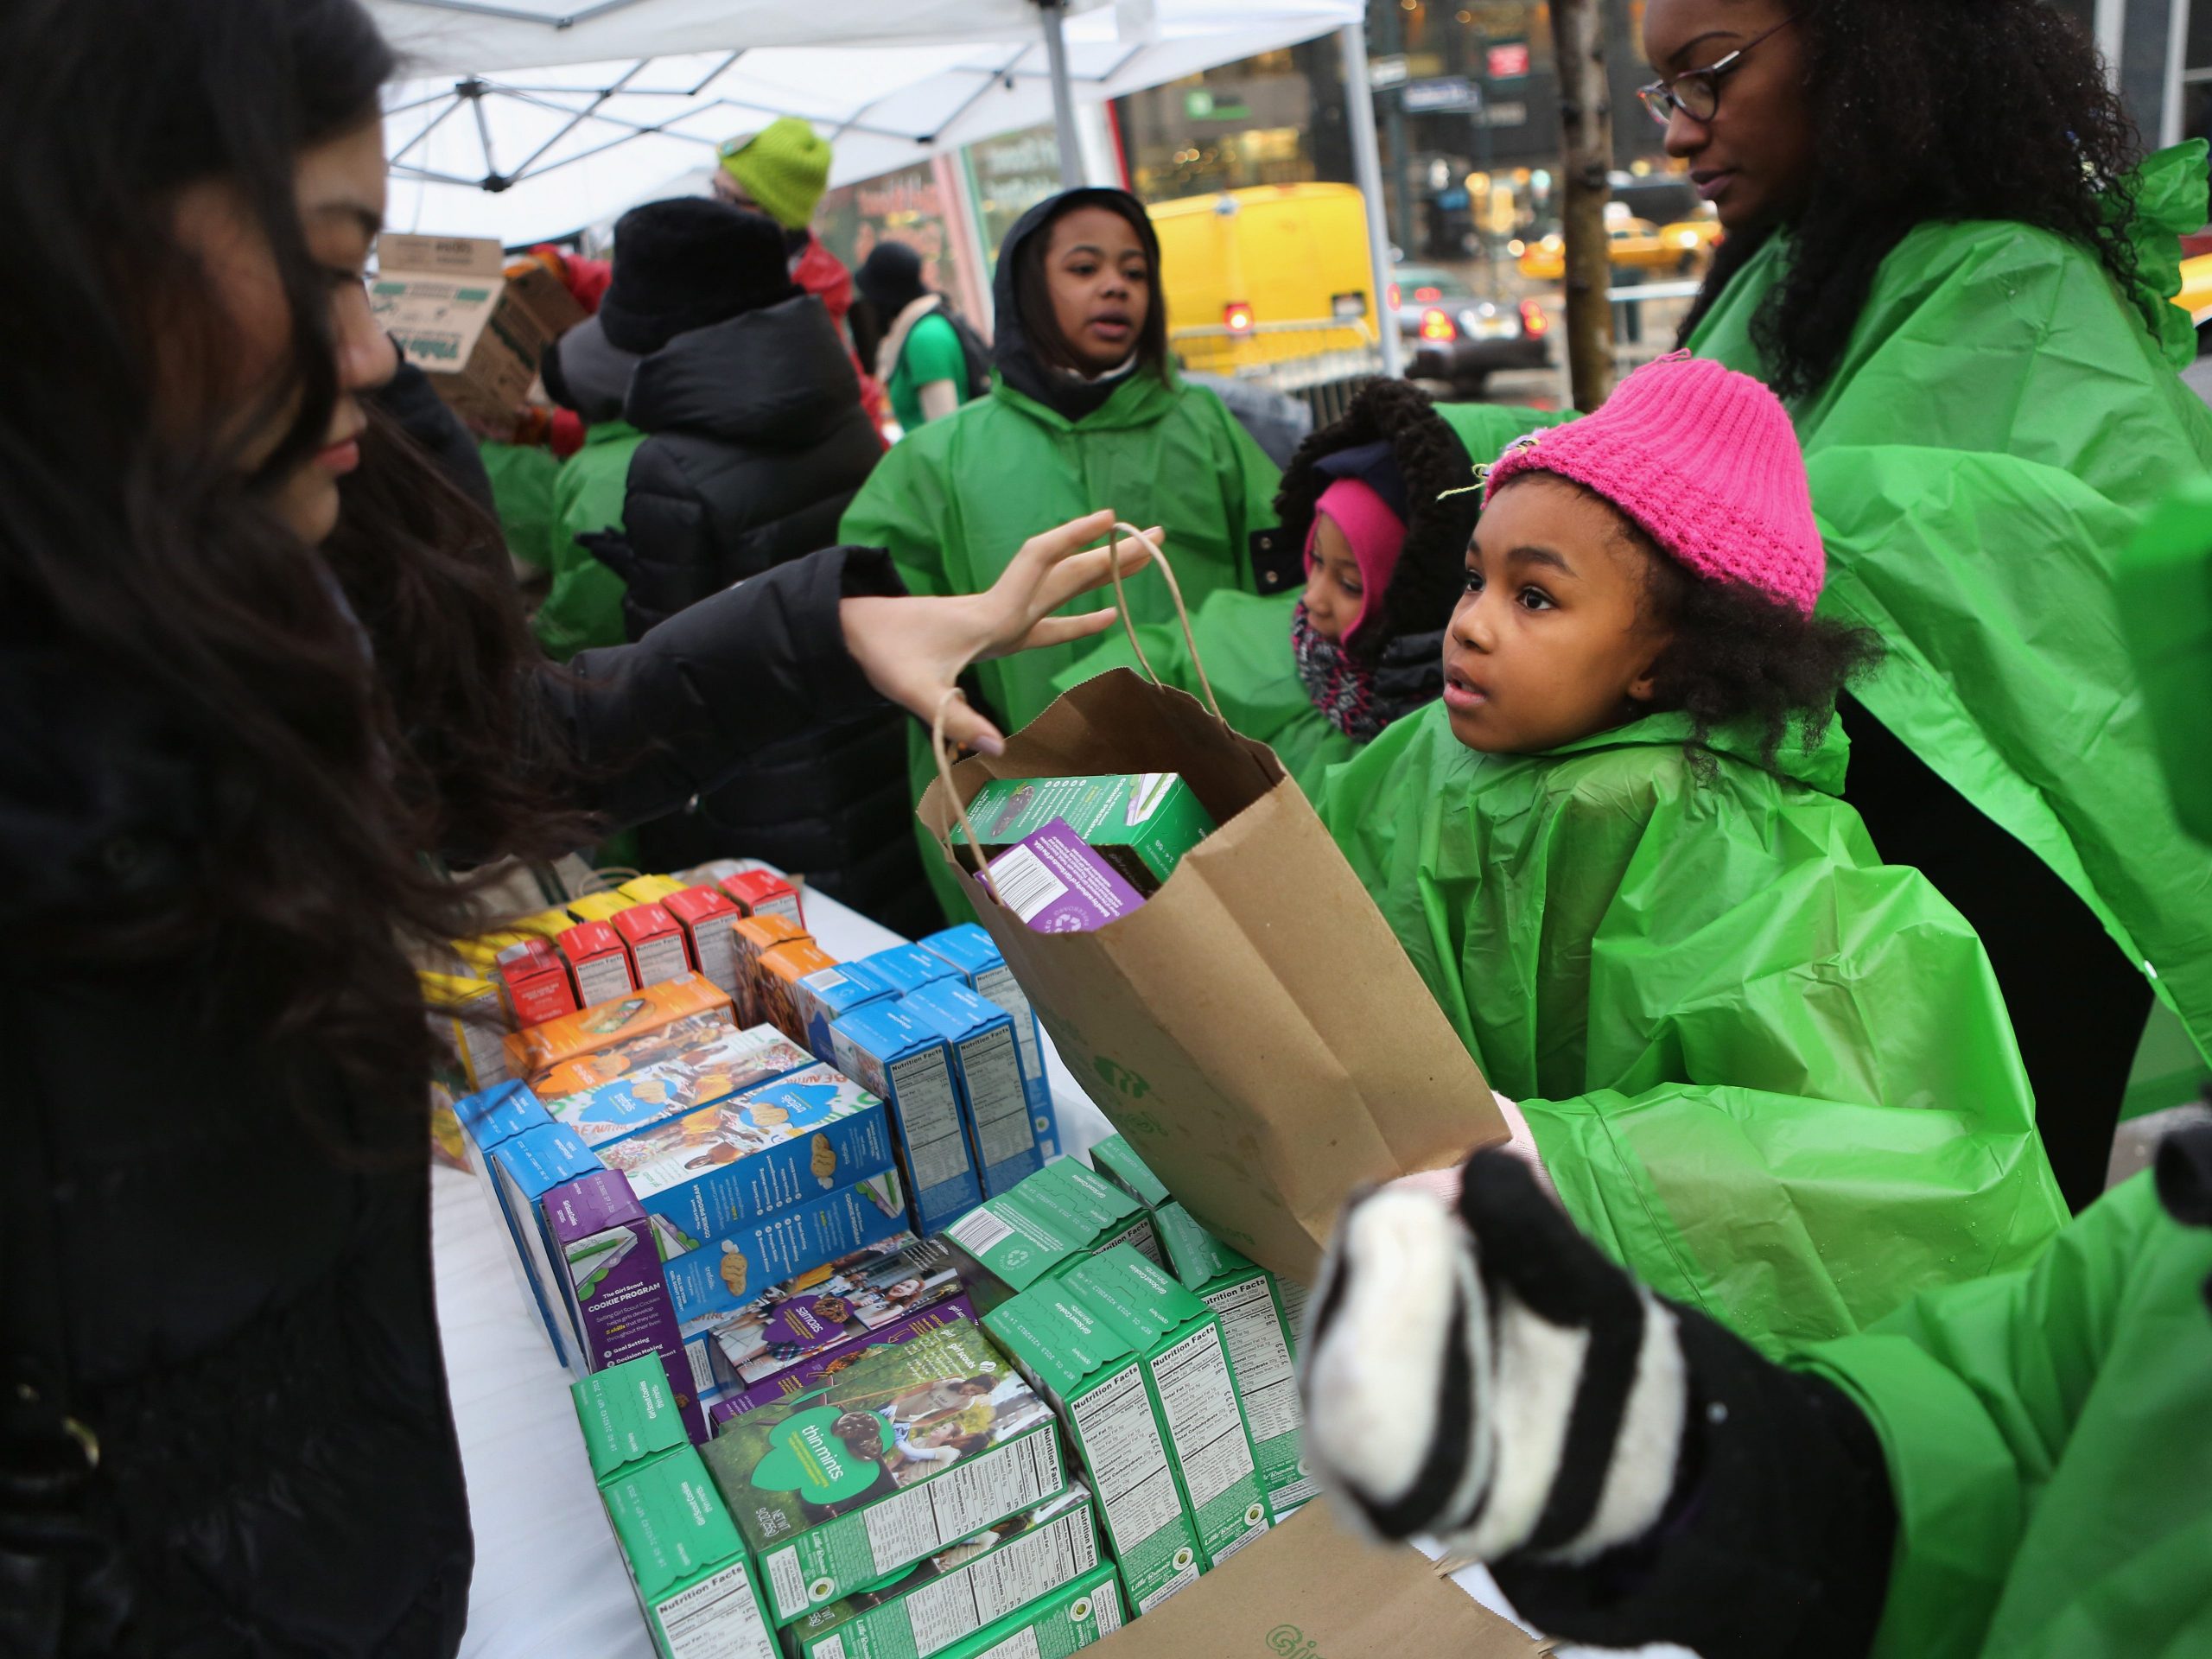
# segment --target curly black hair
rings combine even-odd
[[[1462,588],[1465,555],[1480,505],[1472,461],[1426,394],[1405,380],[1376,379],[1362,385],[1340,418],[1307,435],[1291,459],[1274,503],[1281,533],[1303,546],[1319,497],[1332,480],[1318,465],[1325,455],[1377,441],[1389,442],[1405,486],[1410,517],[1395,572],[1383,596],[1379,626],[1365,626],[1346,647],[1354,657],[1372,663],[1392,639],[1437,632],[1447,624]]]
[[[1582,493],[1606,506],[1621,543],[1644,556],[1645,585],[1640,608],[1644,621],[1673,635],[1654,664],[1654,693],[1642,712],[1684,712],[1693,722],[1687,747],[1694,771],[1708,777],[1714,768],[1706,741],[1719,728],[1747,723],[1758,734],[1758,762],[1771,771],[1794,723],[1807,753],[1817,747],[1832,721],[1842,691],[1879,665],[1885,649],[1875,632],[1808,615],[1747,585],[1702,579],[1669,555],[1631,518],[1587,486],[1560,474],[1535,472],[1507,479],[1500,492],[1538,476]]]
[[[2141,142],[2088,39],[2057,7],[2034,0],[1827,0],[1799,13],[1807,60],[1806,89],[1818,162],[1811,193],[1792,222],[1789,265],[1754,318],[1753,336],[1766,360],[1768,385],[1786,399],[1817,391],[1837,368],[1883,259],[1922,223],[2002,219],[2044,229],[2092,251],[2155,331],[2154,302],[2135,291],[2136,259],[2125,230],[2133,206],[2129,175],[2142,158]],[[1685,342],[1731,280],[1775,232],[1770,226],[1726,238],[1680,333]]]

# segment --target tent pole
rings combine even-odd
[[[1064,29],[1065,0],[1039,0],[1043,19],[1045,40],[1048,58],[1062,188],[1071,189],[1084,186],[1085,179],[1076,123]]]
[[[1338,32],[1345,86],[1346,111],[1352,143],[1357,181],[1364,199],[1371,276],[1371,296],[1384,375],[1395,379],[1403,371],[1403,359],[1395,315],[1387,303],[1391,272],[1389,245],[1385,222],[1382,181],[1364,33],[1364,23],[1345,24]]]

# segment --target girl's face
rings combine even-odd
[[[1672,636],[1644,616],[1649,555],[1626,539],[1613,508],[1580,488],[1542,474],[1516,478],[1484,506],[1466,562],[1466,591],[1455,609],[1444,647],[1445,701],[1454,734],[1469,747],[1484,753],[1539,753],[1633,719],[1652,693],[1652,668]]]
[[[358,440],[367,423],[357,394],[388,381],[397,367],[391,342],[372,317],[365,280],[365,262],[383,220],[385,177],[380,123],[374,121],[301,154],[295,175],[295,195],[308,254],[326,279],[339,391],[321,449],[264,488],[283,522],[305,540],[319,543],[338,522],[338,480],[359,463]],[[233,369],[211,394],[175,392],[167,418],[181,433],[196,436],[211,427],[240,454],[248,471],[257,470],[277,448],[289,427],[291,410],[267,410],[265,388],[284,368],[290,323],[278,267],[258,225],[231,185],[210,180],[181,191],[175,209],[178,240],[199,257],[226,312]],[[189,408],[207,397],[217,406]]]
[[[1045,259],[1046,283],[1058,332],[1086,374],[1097,375],[1121,365],[1136,348],[1150,308],[1152,276],[1148,258],[1135,228],[1116,213],[1101,207],[1083,207],[1061,215],[1049,228]]]
[[[1740,48],[1751,47],[1740,63],[1719,82],[1718,107],[1711,121],[1699,122],[1676,109],[1666,130],[1665,146],[1668,155],[1688,162],[1691,182],[1731,232],[1760,229],[1789,215],[1806,197],[1816,169],[1814,135],[1808,104],[1803,26],[1779,0],[1649,0],[1643,23],[1643,48],[1656,77],[1666,79],[1715,64]]]
[[[1361,572],[1347,537],[1332,517],[1319,513],[1305,594],[1307,616],[1317,635],[1333,642],[1341,642],[1361,614],[1364,596]]]

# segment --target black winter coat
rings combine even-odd
[[[849,356],[818,298],[802,296],[682,335],[637,363],[627,392],[625,416],[647,435],[631,461],[621,537],[594,539],[594,550],[624,578],[630,636],[706,596],[835,539],[840,518],[881,454],[881,443],[862,405]],[[785,868],[896,930],[918,933],[939,925],[916,857],[905,781],[905,716],[880,709],[822,724],[757,756],[723,786],[687,803],[683,812],[644,828],[641,855],[652,868],[676,868],[730,855],[758,857]]]
[[[444,1383],[431,1274],[426,1121],[353,1102],[309,1041],[285,1064],[196,954],[127,969],[60,967],[16,947],[0,954],[0,1041],[6,1043],[5,1151],[0,1153],[0,1256],[10,1280],[0,1303],[0,1654],[442,1656],[459,1646],[473,1554],[466,1492]],[[600,773],[586,804],[633,823],[718,783],[752,750],[823,718],[870,706],[874,698],[843,648],[836,602],[847,594],[899,591],[884,556],[836,549],[791,563],[701,603],[631,646],[584,653],[532,686]],[[28,641],[0,644],[0,699],[41,718],[0,721],[0,929],[13,943],[99,907],[149,900],[194,882],[209,858],[204,785],[156,708],[126,696],[82,658]],[[89,1477],[56,1424],[63,1410],[97,1440],[99,1458]]]

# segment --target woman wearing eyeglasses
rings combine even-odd
[[[2205,144],[2196,142],[2144,160],[2092,46],[2056,9],[2031,0],[1649,0],[1643,48],[1659,79],[1642,98],[1728,234],[1682,333],[1690,349],[1765,379],[1790,407],[1831,560],[1824,612],[1882,633],[1889,665],[1844,703],[1853,749],[1848,791],[1887,860],[1920,866],[1982,934],[2012,1013],[2055,1172],[2077,1211],[2102,1187],[2113,1129],[2156,977],[2202,1048],[2212,1047],[2212,857],[2182,836],[2167,809],[2112,610],[2110,561],[2152,500],[2212,465],[2212,418],[2174,373],[2195,349],[2188,316],[2175,307],[2178,234],[2206,222]]]

